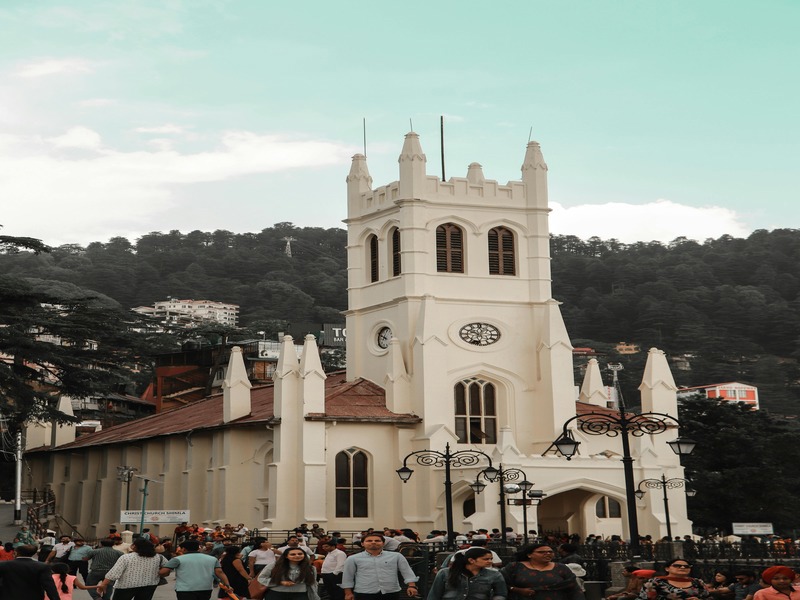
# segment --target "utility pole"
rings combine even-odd
[[[296,238],[289,236],[282,238],[283,239],[281,240],[286,242],[286,245],[284,251],[285,255],[291,258],[292,256],[291,242],[296,241]]]

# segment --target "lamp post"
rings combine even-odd
[[[126,483],[126,495],[125,510],[128,511],[130,507],[130,484],[134,474],[138,470],[136,467],[124,466],[117,466],[117,480]],[[125,529],[129,531],[130,527],[128,523],[125,524]]]
[[[527,545],[529,540],[528,535],[528,530],[527,507],[530,505],[537,506],[546,495],[542,490],[533,490],[529,489],[524,491],[522,498],[512,498],[507,501],[509,505],[523,506],[523,526],[524,530],[523,539],[523,545]],[[523,491],[522,484],[519,483],[517,492]]]
[[[635,503],[635,487],[633,471],[633,460],[630,447],[630,436],[641,437],[646,434],[657,434],[662,433],[672,426],[681,426],[677,418],[665,413],[651,412],[636,414],[626,413],[624,401],[619,386],[617,372],[622,369],[622,365],[609,365],[609,369],[613,371],[613,383],[618,395],[617,413],[592,411],[570,418],[564,423],[562,434],[553,444],[561,454],[569,460],[576,454],[580,442],[575,440],[569,426],[574,422],[579,431],[591,435],[605,435],[611,437],[621,436],[623,455],[622,459],[625,483],[627,515],[633,553],[638,556],[640,547],[638,525]],[[690,454],[697,443],[693,440],[680,437],[667,443],[678,456]]]
[[[143,530],[145,517],[146,501],[147,497],[149,494],[148,490],[148,486],[151,482],[160,484],[164,482],[152,479],[151,479],[141,475],[134,476],[143,480],[144,484],[143,488],[140,490],[143,494],[142,499],[142,506],[140,518],[139,531],[140,536]]]
[[[501,522],[501,540],[505,542],[506,528],[506,494],[515,494],[522,490],[526,492],[532,488],[534,484],[527,480],[527,475],[521,469],[515,468],[504,469],[500,463],[498,470],[490,466],[477,474],[476,481],[469,486],[478,494],[482,492],[485,487],[480,481],[481,476],[490,482],[499,481],[499,499]],[[515,482],[521,478],[523,479],[517,484],[508,482]]]
[[[445,468],[445,501],[447,536],[447,548],[451,550],[454,546],[454,537],[452,494],[451,467],[467,467],[477,465],[483,457],[488,461],[489,465],[483,472],[497,471],[492,466],[491,458],[483,451],[468,449],[450,452],[450,443],[446,443],[445,452],[426,449],[412,452],[404,458],[402,467],[396,471],[402,482],[407,483],[414,471],[407,466],[409,459],[413,459],[419,465]]]
[[[691,481],[683,478],[675,478],[667,479],[663,473],[660,479],[645,479],[640,482],[635,495],[638,499],[642,499],[646,493],[641,489],[643,485],[647,488],[654,489],[661,488],[663,491],[663,499],[665,514],[667,532],[670,542],[672,541],[672,534],[669,510],[669,501],[667,491],[669,489],[685,488],[685,494],[689,497],[696,495],[696,490],[688,487]]]

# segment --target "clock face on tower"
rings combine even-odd
[[[392,337],[392,330],[388,327],[382,327],[378,332],[376,341],[378,346],[382,349],[388,348],[390,341]]]
[[[487,346],[493,344],[499,340],[500,336],[500,332],[497,327],[487,323],[476,322],[467,324],[460,329],[459,334],[462,340],[469,344],[477,346]]]

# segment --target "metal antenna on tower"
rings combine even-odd
[[[282,238],[282,240],[286,242],[286,245],[284,251],[285,255],[289,257],[293,257],[292,256],[291,242],[296,241],[296,238],[294,238],[290,236],[287,237]]]

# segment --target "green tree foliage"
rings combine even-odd
[[[781,229],[768,232],[760,229],[744,240],[726,236],[700,243],[681,237],[666,245],[656,242],[624,245],[615,240],[603,241],[595,237],[585,242],[573,236],[554,236],[551,246],[554,297],[563,302],[562,308],[568,330],[573,336],[606,342],[626,341],[638,343],[644,351],[655,345],[671,355],[688,355],[690,370],[673,370],[678,385],[690,386],[738,380],[760,387],[762,404],[775,412],[800,415],[800,380],[797,363],[800,353],[800,230]],[[625,363],[627,375],[631,358],[611,355],[607,358]],[[626,398],[635,397],[626,390]]]
[[[664,349],[669,356],[687,355],[690,370],[673,370],[678,384],[688,386],[739,380],[759,386],[763,404],[775,412],[800,415],[800,231],[785,229],[770,231],[758,230],[744,240],[726,236],[699,242],[680,237],[667,244],[643,242],[628,245],[595,237],[585,241],[573,236],[554,236],[551,243],[554,298],[559,300],[571,336],[608,344],[624,341],[638,343],[644,352],[652,345]],[[252,331],[286,331],[290,322],[340,322],[347,303],[346,233],[343,229],[299,228],[289,223],[278,223],[259,232],[236,234],[229,231],[151,232],[132,242],[120,237],[83,247],[69,244],[38,255],[23,248],[0,256],[0,273],[67,282],[105,294],[127,308],[151,303],[172,296],[232,302],[240,305],[240,324]],[[628,402],[635,402],[639,359],[608,353],[607,358],[625,364],[621,382]],[[292,257],[284,252],[290,239]],[[278,327],[256,325],[280,322]]]
[[[800,460],[800,432],[795,421],[771,416],[765,411],[753,411],[741,405],[696,398],[681,403],[679,414],[682,423],[681,434],[699,441],[693,453],[682,459],[686,472],[697,492],[696,496],[688,499],[689,515],[698,530],[711,532],[719,530],[731,533],[732,522],[773,522],[777,533],[788,531],[797,526],[797,515],[800,510],[800,483],[795,473],[795,466]]]
[[[141,348],[132,329],[142,327],[117,302],[105,296],[79,288],[71,283],[0,274],[0,412],[11,429],[31,419],[63,420],[64,416],[54,409],[58,398],[63,395],[78,398],[119,389],[130,380],[130,367],[137,359],[137,353]],[[16,243],[15,238],[4,237],[5,250],[15,253],[21,248],[47,252],[48,247],[25,238]]]
[[[109,296],[125,307],[148,306],[169,296],[232,302],[240,305],[240,321],[245,327],[256,321],[284,320],[289,322],[310,321],[326,322],[342,320],[341,312],[346,308],[346,233],[343,229],[296,228],[290,223],[279,223],[258,233],[235,234],[224,230],[209,232],[193,231],[186,233],[174,230],[167,233],[151,232],[132,242],[117,236],[106,243],[95,242],[85,247],[66,245],[41,255],[25,252],[0,257],[0,272],[68,282]],[[290,238],[291,258],[284,252]]]

